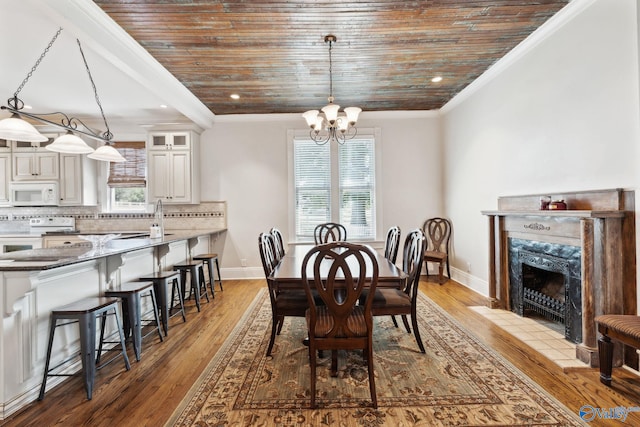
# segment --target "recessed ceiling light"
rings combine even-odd
[[[241,97],[237,94],[231,94],[230,97],[235,100],[241,99],[239,98]]]
[[[162,104],[161,103],[160,108],[168,108],[168,106],[164,104]]]
[[[440,76],[436,76],[431,79],[432,82],[437,83],[441,81],[442,81],[443,78]]]
[[[22,107],[25,109],[32,109],[32,106],[26,104]]]

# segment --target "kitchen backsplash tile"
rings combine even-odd
[[[32,207],[26,208],[9,207],[0,209],[0,230],[12,229],[28,227],[29,218],[44,216],[73,216],[76,220],[76,228],[82,232],[123,231],[140,231],[147,230],[154,221],[155,217],[153,213],[99,213],[95,207]],[[218,228],[226,228],[226,202],[221,201],[217,202],[202,202],[198,205],[174,205],[164,204],[163,209],[163,219],[165,230],[194,230]]]

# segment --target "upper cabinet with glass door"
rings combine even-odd
[[[190,132],[159,132],[159,133],[150,133],[149,150],[190,150],[191,146],[191,137]]]

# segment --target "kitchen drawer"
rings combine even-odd
[[[43,236],[43,248],[49,248],[63,246],[69,246],[78,243],[87,243],[87,241],[82,239],[77,236],[71,236],[67,235],[63,236]]]

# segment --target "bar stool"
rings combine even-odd
[[[180,271],[160,271],[149,275],[138,278],[141,281],[149,281],[153,282],[155,294],[165,336],[167,336],[169,327],[168,321],[172,317],[181,314],[184,322],[186,322],[186,317],[184,308],[183,295],[180,286]],[[173,306],[173,300],[176,292],[178,294],[179,304],[179,310],[172,314]],[[171,283],[172,291],[172,298],[171,305],[169,305],[168,293],[169,283]]]
[[[135,356],[137,361],[140,361],[142,339],[157,331],[159,338],[162,343],[163,337],[161,330],[155,293],[153,282],[148,282],[129,282],[123,283],[112,289],[105,291],[105,296],[116,297],[122,297],[124,334],[126,340],[131,330]],[[141,297],[150,295],[152,303],[152,309],[146,313],[142,313],[141,308]],[[155,329],[142,336],[142,330],[143,324],[148,325],[155,322]],[[144,320],[143,315],[153,313],[154,320]],[[104,333],[104,324],[103,322],[101,336],[101,342],[102,344]]]
[[[223,289],[218,260],[218,253],[208,253],[206,254],[200,254],[193,257],[193,260],[198,260],[203,262],[203,264],[207,265],[209,280],[209,282],[211,289],[212,294],[215,298],[214,291],[214,280],[213,263],[215,263],[218,279],[221,292]]]
[[[98,366],[101,354],[102,342],[100,344],[100,349],[96,358],[96,320],[99,315],[102,319],[102,323],[106,322],[106,315],[113,310],[120,339],[121,353],[125,363],[126,370],[130,370],[130,364],[126,352],[124,335],[117,310],[119,299],[110,297],[88,297],[52,310],[50,317],[50,325],[49,340],[43,377],[38,400],[43,400],[48,376],[71,376],[75,374],[49,374],[54,370],[73,359],[73,356],[61,362],[53,368],[49,369],[51,355],[56,327],[75,323],[79,323],[80,351],[84,381],[88,401],[92,399],[92,395],[96,370],[115,360],[115,356],[103,364]],[[58,324],[58,320],[70,320],[67,322]]]
[[[200,270],[201,262],[187,262],[183,264],[177,264],[173,266],[173,269],[180,272],[180,279],[183,298],[186,293],[187,274],[190,274],[191,294],[195,295],[195,301],[198,312],[201,310],[200,302],[201,294],[201,286],[204,282],[204,278],[200,274]],[[209,303],[209,297],[205,283],[204,290],[204,295],[206,299]],[[172,298],[173,300],[173,293]]]

